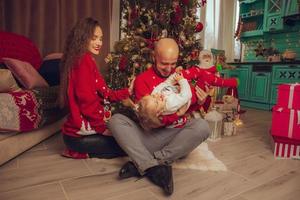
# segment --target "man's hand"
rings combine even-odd
[[[205,88],[206,86],[206,91],[203,90],[197,86],[195,87],[196,91],[197,101],[199,105],[202,105],[205,101],[208,95],[207,91],[209,91],[209,89],[206,85]]]

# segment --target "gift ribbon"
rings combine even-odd
[[[289,108],[291,109],[293,104],[294,91],[296,86],[300,84],[298,83],[293,83],[295,84],[290,84],[289,96],[288,107]]]
[[[292,109],[291,108],[290,113],[289,125],[288,132],[288,138],[292,138],[293,129],[294,121],[294,111],[296,110]]]
[[[297,113],[298,120],[297,121],[297,125],[300,125],[300,110],[298,110]]]
[[[292,138],[293,128],[295,115],[295,110],[294,109],[290,109],[289,123],[288,130],[288,138]],[[296,111],[297,113],[297,125],[300,125],[300,110],[298,110]],[[283,110],[283,108],[281,107],[277,109],[278,112],[282,112]]]

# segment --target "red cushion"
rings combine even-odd
[[[25,37],[14,33],[6,32],[1,32],[0,30],[0,59],[3,57],[15,58],[16,59],[28,62],[36,69],[39,69],[40,65],[41,65],[42,59],[38,49],[37,48],[32,41]]]

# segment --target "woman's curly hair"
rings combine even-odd
[[[67,90],[69,82],[69,76],[72,68],[75,67],[82,55],[87,51],[88,45],[94,34],[95,28],[100,26],[97,20],[89,17],[78,21],[74,27],[72,28],[67,37],[64,48],[62,60],[60,64],[60,85],[59,100],[59,104],[61,108],[65,107],[67,103]]]

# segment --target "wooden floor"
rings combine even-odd
[[[270,112],[246,109],[248,110],[243,116],[244,125],[238,129],[238,135],[224,138],[217,142],[209,142],[209,148],[229,169],[225,172],[211,172],[195,170],[184,170],[174,169],[174,177],[175,191],[171,197],[165,197],[160,189],[153,185],[146,178],[140,179],[132,178],[125,180],[118,180],[116,176],[121,163],[110,164],[98,159],[76,160],[64,158],[59,155],[63,148],[61,138],[59,134],[47,140],[0,167],[0,200],[42,200],[46,199],[57,200],[100,200],[104,199],[115,200],[149,200],[168,199],[188,200],[192,199],[200,200],[300,200],[300,160],[280,160],[274,159],[271,149],[268,133],[270,126],[271,116]]]

